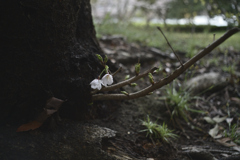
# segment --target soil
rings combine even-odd
[[[109,128],[117,132],[116,136],[111,138],[102,139],[102,149],[117,159],[133,159],[164,160],[204,160],[227,159],[240,159],[240,152],[238,144],[231,145],[232,141],[225,142],[221,141],[224,137],[217,139],[212,137],[207,133],[216,125],[205,122],[204,117],[208,116],[212,118],[216,116],[222,117],[227,116],[233,118],[232,123],[239,123],[240,111],[240,105],[238,100],[232,97],[240,97],[239,73],[240,69],[240,52],[230,48],[224,51],[217,49],[205,57],[194,66],[176,80],[180,84],[184,84],[186,73],[188,73],[188,79],[211,72],[216,72],[226,79],[227,83],[218,87],[213,87],[201,93],[195,93],[201,98],[189,101],[190,107],[198,110],[205,111],[205,114],[202,113],[188,112],[189,122],[187,122],[180,117],[176,118],[175,124],[171,119],[170,113],[166,104],[162,97],[166,95],[164,87],[156,91],[152,94],[138,99],[111,103],[112,105],[99,105],[100,108],[117,108],[112,113],[103,118],[93,120],[92,123]],[[100,43],[105,53],[114,64],[123,68],[122,71],[115,76],[115,81],[123,81],[126,75],[134,76],[134,66],[140,58],[141,66],[141,71],[147,70],[153,67],[157,67],[161,64],[167,75],[180,65],[173,53],[165,53],[157,48],[141,46],[140,44],[128,43],[122,36],[107,36],[100,39]],[[153,122],[157,121],[158,124],[166,123],[168,127],[173,130],[180,137],[168,143],[146,137],[146,132],[138,132],[144,129],[140,121],[146,119],[147,114]],[[135,92],[151,84],[147,78],[137,81],[138,87],[127,86],[121,89],[130,93]],[[230,66],[234,63],[236,68],[233,72],[223,71],[223,66]],[[175,51],[183,62],[187,61],[186,53]],[[226,121],[219,123],[220,128],[219,133],[223,133],[224,129],[228,128]],[[218,57],[218,64],[213,64],[209,61]],[[153,76],[155,80],[160,79],[163,75],[157,74]],[[204,81],[200,83],[208,83]]]
[[[209,123],[203,117],[215,118],[215,116],[233,118],[232,124],[238,124],[240,115],[240,85],[239,81],[240,75],[240,52],[230,48],[223,51],[217,49],[205,57],[194,66],[183,74],[176,80],[175,84],[176,91],[181,88],[178,84],[185,86],[185,83],[189,84],[194,77],[201,76],[206,77],[209,79],[196,78],[201,80],[197,82],[199,87],[193,93],[200,98],[189,101],[191,109],[195,109],[203,111],[205,113],[188,112],[187,115],[189,120],[187,123],[182,117],[175,117],[175,121],[171,120],[171,110],[174,106],[169,105],[164,99],[166,95],[166,87],[156,90],[153,94],[133,100],[115,101],[107,101],[95,102],[92,106],[89,106],[90,113],[88,116],[90,120],[82,121],[71,120],[64,118],[59,122],[53,122],[54,118],[50,118],[48,123],[37,129],[25,132],[16,132],[18,126],[8,124],[0,127],[0,159],[7,160],[11,159],[36,160],[49,159],[70,160],[83,160],[87,159],[92,160],[179,160],[235,160],[240,159],[240,149],[239,144],[228,138],[224,137],[215,137],[223,134],[224,130],[228,131],[228,125],[226,120],[218,123],[219,128],[217,135],[210,136],[209,131],[217,125]],[[155,82],[175,70],[180,64],[172,52],[163,52],[158,48],[142,46],[141,44],[129,43],[122,36],[107,36],[100,39],[100,45],[110,61],[115,65],[110,67],[110,71],[114,71],[114,66],[120,66],[122,67],[122,71],[116,74],[114,78],[114,83],[124,80],[126,75],[134,76],[134,66],[139,60],[141,64],[141,72],[149,69],[153,67],[158,67],[161,63],[163,71],[153,75]],[[145,129],[141,121],[147,118],[148,115],[152,122],[156,122],[162,126],[163,121],[173,133],[179,136],[177,139],[170,139],[169,143],[153,138],[146,137],[146,132],[139,132]],[[147,86],[151,85],[147,77],[137,81],[137,87],[126,86],[120,89],[130,93],[138,91]],[[185,62],[190,58],[186,58],[186,53],[176,51],[182,61]],[[230,66],[235,63],[234,70],[224,71],[223,66]],[[219,74],[221,78],[212,76],[205,76],[213,72]],[[226,83],[222,82],[222,78],[227,79]],[[212,79],[210,86],[206,84]],[[216,83],[215,87],[211,87],[212,83]],[[235,133],[239,133],[239,126]],[[115,93],[120,92],[118,89]]]

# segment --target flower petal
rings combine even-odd
[[[226,122],[229,124],[232,122],[233,118],[226,118]]]
[[[112,75],[108,74],[105,74],[102,78],[102,83],[104,86],[111,85],[113,83],[113,79]]]
[[[102,88],[101,83],[102,85],[102,81],[98,79],[94,79],[90,84],[92,89],[96,89],[100,90]]]

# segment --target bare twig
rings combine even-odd
[[[112,76],[115,76],[120,70],[121,72],[122,67],[119,68],[119,69],[112,74]]]
[[[183,66],[183,64],[179,57],[178,56],[175,52],[168,40],[163,32],[160,27],[157,27],[157,28],[162,34],[167,42],[167,43],[172,50],[179,62],[180,62],[181,66]]]
[[[97,94],[92,96],[92,100],[94,101],[99,100],[114,100],[133,99],[138,98],[144,96],[153,91],[160,88],[165,85],[170,83],[180,75],[187,69],[203,57],[209,53],[215,48],[222,43],[231,36],[236,33],[240,31],[240,29],[238,28],[233,28],[227,32],[221,37],[217,40],[201,51],[196,55],[174,71],[173,73],[157,82],[152,86],[149,86],[144,89],[134,93],[129,93],[129,97],[123,94]],[[106,91],[112,90],[116,88],[119,88],[132,82],[137,80],[138,79],[147,75],[150,71],[155,71],[152,68],[151,70],[130,79],[115,85],[110,86],[102,89]]]

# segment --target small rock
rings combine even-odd
[[[111,55],[116,53],[116,51],[106,48],[102,48],[104,53],[108,55]]]
[[[209,89],[210,90],[216,90],[221,89],[227,86],[228,82],[226,81],[226,77],[225,77],[219,73],[213,72],[209,72],[211,73],[207,73],[194,77],[191,79],[185,82],[185,87],[189,88],[192,93],[199,93]]]

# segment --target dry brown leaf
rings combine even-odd
[[[31,121],[31,122],[21,125],[17,130],[17,132],[21,132],[25,131],[34,130],[38,128],[42,125],[42,123],[37,121]]]
[[[231,100],[234,101],[240,106],[240,98],[234,97],[232,97]]]
[[[64,101],[60,99],[53,97],[52,97],[46,102],[46,106],[42,109],[45,109],[40,113],[38,115],[35,119],[35,120],[25,124],[21,125],[17,130],[17,132],[27,131],[32,130],[34,130],[38,128],[46,121],[48,117],[52,115],[53,113],[57,112],[60,107]]]
[[[216,140],[218,142],[224,146],[229,147],[237,146],[234,142],[233,143],[229,137],[225,137],[227,138],[224,138]]]

